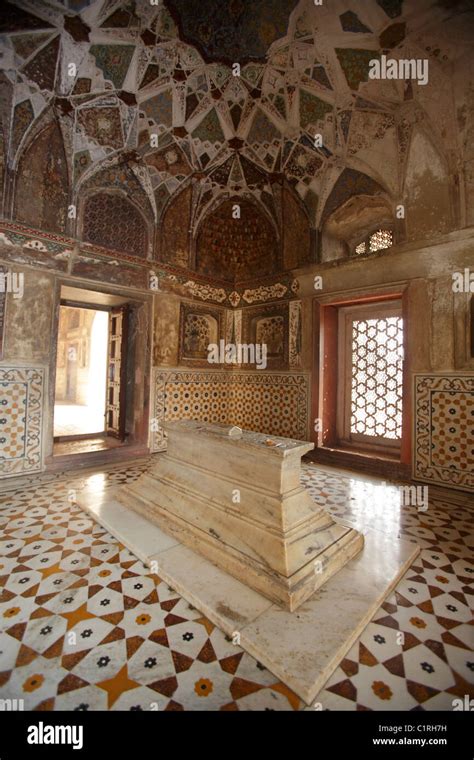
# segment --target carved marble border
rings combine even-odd
[[[439,434],[437,426],[433,424],[433,415],[436,403],[436,393],[443,392],[451,394],[462,393],[472,394],[474,399],[474,375],[442,373],[444,374],[418,374],[414,376],[414,435],[413,458],[413,475],[414,479],[463,490],[473,491],[474,485],[474,470],[442,466],[432,462],[432,451]],[[465,422],[467,428],[467,445],[474,440],[474,422],[468,419],[462,421],[454,419],[453,423],[458,425]]]
[[[302,327],[302,302],[297,300],[289,302],[289,365],[291,369],[295,369],[301,366]]]

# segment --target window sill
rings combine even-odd
[[[317,463],[326,464],[347,468],[373,475],[379,475],[396,479],[411,480],[411,467],[401,462],[398,451],[391,453],[370,451],[339,446],[320,446],[307,454],[308,458]]]

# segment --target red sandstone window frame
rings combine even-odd
[[[352,433],[350,423],[352,406],[351,400],[352,350],[352,323],[354,318],[365,319],[381,319],[394,316],[402,317],[402,305],[400,300],[367,303],[338,307],[338,357],[336,428],[338,440],[341,445],[360,449],[377,450],[381,452],[392,453],[400,450],[401,438],[391,439],[383,437]]]
[[[313,305],[313,361],[310,438],[315,444],[315,450],[339,452],[349,452],[376,457],[386,454],[408,468],[411,462],[412,414],[411,374],[412,374],[409,346],[410,326],[407,320],[408,312],[408,301],[406,285],[402,284],[396,289],[382,289],[367,293],[359,293],[351,297],[346,295],[315,299]],[[339,312],[343,308],[377,304],[383,307],[384,302],[397,302],[401,303],[401,312],[404,322],[403,350],[404,354],[402,404],[402,436],[399,447],[385,449],[375,446],[356,444],[351,446],[338,435],[337,416],[338,403],[339,327]]]

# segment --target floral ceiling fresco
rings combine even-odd
[[[172,237],[156,233],[168,209],[186,187],[193,187],[186,224],[196,237],[204,219],[220,205],[239,197],[251,208],[257,205],[268,224],[281,232],[274,237],[282,241],[282,197],[289,192],[305,216],[303,260],[292,260],[293,267],[307,260],[308,230],[318,230],[331,210],[339,208],[353,187],[384,195],[394,203],[402,191],[404,163],[415,126],[437,136],[447,155],[454,146],[456,129],[450,127],[456,117],[449,105],[449,71],[454,61],[468,50],[458,36],[438,33],[448,24],[462,24],[462,12],[431,0],[394,0],[327,2],[316,6],[312,0],[234,0],[224,3],[213,0],[164,0],[156,5],[146,0],[13,0],[2,4],[0,27],[0,115],[7,175],[13,177],[28,157],[30,183],[44,189],[49,177],[56,176],[61,193],[50,193],[52,204],[63,203],[62,211],[39,208],[37,222],[30,213],[27,223],[80,238],[84,220],[65,211],[72,204],[81,209],[83,196],[93,186],[100,192],[111,186],[138,206],[147,219],[147,256],[189,264],[182,252],[158,248]],[[369,62],[383,54],[428,58],[431,78],[426,86],[399,80],[373,80],[368,77]],[[34,156],[54,124],[54,149],[47,168]],[[4,193],[3,217],[14,219],[18,207],[13,186]],[[87,226],[89,236],[104,236]],[[117,216],[122,214],[122,204],[117,202]]]

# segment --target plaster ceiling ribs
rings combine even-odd
[[[453,109],[449,107],[449,70],[457,56],[467,53],[467,45],[454,45],[442,30],[458,21],[455,12],[439,5],[426,32],[421,22],[430,14],[431,0],[419,0],[416,11],[403,0],[368,0],[363,5],[350,2],[317,7],[302,0],[199,0],[164,0],[158,7],[129,0],[108,0],[102,4],[79,0],[64,0],[63,6],[41,0],[3,3],[0,24],[4,37],[5,114],[2,118],[9,162],[17,161],[38,131],[35,127],[51,106],[62,130],[67,164],[73,184],[72,194],[113,159],[139,178],[156,218],[191,183],[207,209],[224,194],[250,197],[263,210],[275,207],[275,185],[286,185],[304,204],[312,227],[319,225],[327,200],[343,171],[356,171],[394,195],[400,186],[411,126],[421,116],[426,124],[443,123],[443,134],[433,129],[439,141],[448,144],[455,132]],[[412,83],[368,79],[370,61],[384,52],[396,56],[429,56],[431,81],[424,88]],[[71,61],[77,64],[76,76],[69,77],[66,68]],[[232,64],[239,63],[241,71],[233,72]]]
[[[54,29],[54,25],[45,20],[42,16],[40,4],[37,4],[38,15],[25,10],[12,2],[4,2],[2,5],[2,12],[0,18],[0,34],[7,34],[15,32],[29,32],[48,29]]]
[[[274,42],[285,36],[288,28],[289,17],[297,5],[299,0],[261,0],[257,3],[252,0],[230,0],[224,3],[219,0],[202,0],[198,3],[190,3],[186,0],[165,0],[166,5],[179,30],[180,38],[198,49],[200,54],[207,63],[217,62],[231,65],[236,62],[242,65],[251,61],[265,62],[268,49]]]

